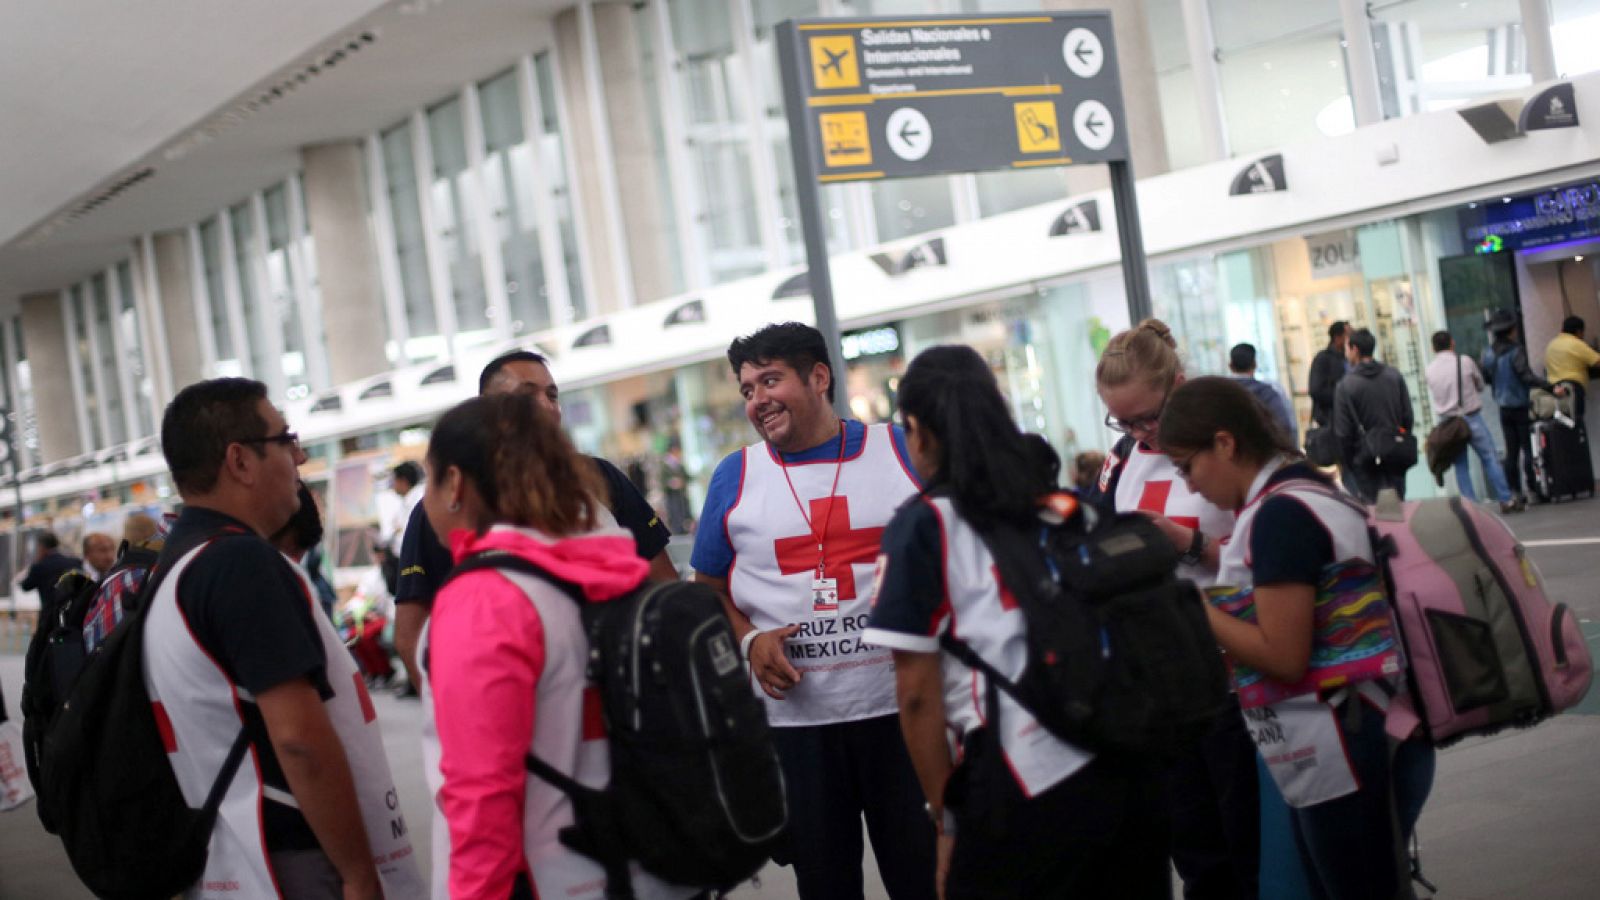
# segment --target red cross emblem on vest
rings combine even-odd
[[[879,553],[884,527],[851,529],[848,497],[825,497],[809,501],[809,515],[813,529],[825,523],[827,530],[823,536],[826,576],[837,580],[838,596],[841,601],[853,600],[857,595],[852,563],[873,563]],[[785,575],[806,572],[815,573],[818,561],[816,534],[811,534],[775,539],[774,549],[780,570]],[[830,516],[830,504],[834,507]]]

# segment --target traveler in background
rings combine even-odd
[[[1385,436],[1412,434],[1414,417],[1408,389],[1399,370],[1373,359],[1377,339],[1369,329],[1355,330],[1348,338],[1347,356],[1354,367],[1336,388],[1334,425],[1340,446],[1343,462],[1353,476],[1357,493],[1366,503],[1374,503],[1381,489],[1392,488],[1404,500],[1407,465],[1403,467],[1391,461],[1387,466],[1375,456],[1374,448],[1386,448]],[[1415,465],[1417,456],[1413,453],[1409,464]]]
[[[860,642],[874,594],[874,566],[883,532],[896,508],[919,491],[898,427],[841,419],[832,407],[836,385],[824,339],[816,329],[794,322],[769,325],[731,343],[727,356],[745,402],[745,414],[761,441],[728,455],[717,465],[708,488],[691,560],[696,580],[718,590],[753,677],[762,689],[787,792],[790,834],[774,858],[794,867],[801,900],[859,900],[863,895],[862,818],[891,900],[934,897],[935,834],[897,722],[892,653]]]
[[[426,684],[437,730],[443,779],[436,802],[448,826],[448,841],[434,843],[436,895],[440,871],[448,869],[448,897],[458,900],[491,900],[520,896],[597,900],[608,895],[603,867],[560,841],[559,832],[574,823],[573,800],[563,791],[526,771],[524,759],[530,752],[566,775],[599,787],[610,779],[604,728],[590,728],[585,699],[588,640],[575,599],[548,579],[483,569],[463,575],[438,590],[423,642],[428,663]],[[625,529],[597,527],[608,518],[600,501],[607,487],[596,468],[574,449],[548,411],[516,395],[476,397],[450,410],[434,427],[427,458],[431,476],[423,507],[434,532],[447,538],[455,562],[479,552],[512,553],[557,575],[594,604],[625,595],[645,580],[651,567],[634,553],[634,539]],[[640,899],[693,894],[691,889],[674,890],[635,871],[632,888]]]
[[[901,380],[897,398],[912,461],[927,488],[898,510],[885,531],[879,565],[880,585],[864,641],[893,649],[901,730],[940,836],[940,883],[949,900],[1072,897],[1168,898],[1170,893],[1165,812],[1159,776],[1125,760],[1099,758],[1048,733],[1007,694],[999,697],[999,722],[986,721],[984,676],[942,652],[939,638],[960,623],[961,637],[980,657],[1012,679],[1020,678],[1027,663],[1026,623],[1022,611],[1004,600],[982,531],[998,522],[1038,525],[1038,508],[1056,489],[1053,471],[1042,471],[1024,435],[1017,428],[987,362],[968,346],[942,346],[918,354]],[[1079,508],[1067,494],[1056,501]]]
[[[1152,518],[1181,554],[1177,574],[1203,587],[1213,584],[1221,543],[1233,529],[1233,511],[1214,505],[1188,487],[1160,448],[1157,428],[1174,390],[1186,379],[1170,328],[1157,319],[1149,319],[1111,338],[1095,370],[1098,393],[1107,408],[1106,426],[1123,435],[1108,455],[1094,491],[1085,499],[1111,512],[1140,512]],[[1174,864],[1183,881],[1187,899],[1257,897],[1261,839],[1259,783],[1255,749],[1240,716],[1224,713],[1212,731],[1166,773]]]
[[[1072,487],[1081,494],[1086,494],[1091,491],[1105,462],[1106,455],[1099,451],[1092,450],[1081,452],[1073,460]]]
[[[40,620],[46,620],[53,614],[59,601],[55,588],[61,577],[69,572],[82,568],[83,560],[64,555],[60,550],[60,541],[54,532],[44,531],[36,536],[37,547],[34,561],[18,583],[22,590],[37,590],[40,600]]]
[[[1312,402],[1311,421],[1313,426],[1331,427],[1334,422],[1334,408],[1335,390],[1350,368],[1347,359],[1347,345],[1350,328],[1346,321],[1337,321],[1328,327],[1329,344],[1314,356],[1308,378],[1308,389]]]
[[[93,580],[97,582],[103,579],[116,560],[118,544],[110,535],[98,532],[92,532],[84,536],[82,541],[83,557],[83,571]]]
[[[250,759],[235,772],[220,807],[203,876],[190,894],[200,896],[204,884],[235,884],[240,897],[351,898],[383,895],[361,812],[363,795],[393,788],[355,778],[364,769],[342,742],[324,701],[357,688],[347,683],[332,683],[313,600],[287,560],[264,539],[289,523],[299,507],[297,468],[306,458],[282,414],[268,401],[266,385],[238,377],[199,382],[182,390],[166,408],[160,444],[184,505],[166,546],[196,547],[172,562],[169,575],[149,602],[144,638],[146,684],[174,739],[169,758],[187,801],[198,809],[242,728],[249,739]]]
[[[354,591],[338,605],[335,624],[371,686],[382,688],[389,686],[395,674],[388,649],[383,642],[384,631],[393,618],[394,604],[382,571],[390,556],[388,549],[378,546],[373,549],[375,564],[363,573]]]
[[[166,530],[161,520],[143,513],[131,513],[124,521],[122,540],[131,547],[140,546],[158,537],[164,537]]]
[[[420,678],[416,663],[416,641],[427,618],[433,595],[453,566],[449,550],[437,538],[419,504],[407,522],[399,557],[400,578],[395,592],[396,618],[393,642],[410,679],[402,696],[415,697]],[[607,488],[601,499],[616,522],[635,535],[635,553],[650,563],[652,580],[675,581],[679,576],[666,551],[671,534],[635,486],[611,463],[597,457],[588,457],[599,471]],[[561,419],[559,391],[544,356],[531,351],[511,351],[490,361],[479,374],[479,396],[514,394],[541,406],[559,426]]]
[[[1492,392],[1498,408],[1506,450],[1503,472],[1509,488],[1519,504],[1525,507],[1535,487],[1531,442],[1530,389],[1538,388],[1564,394],[1565,388],[1556,388],[1533,372],[1529,364],[1527,352],[1522,343],[1516,316],[1508,310],[1500,310],[1493,314],[1487,325],[1492,341],[1482,354],[1482,369],[1493,388]]]
[[[127,598],[135,596],[142,587],[177,516],[165,513],[160,520],[141,513],[128,515],[124,523],[123,539],[127,546],[126,563],[113,576],[102,581],[84,621],[85,653],[92,652],[121,620],[125,612],[123,604]]]
[[[1384,730],[1384,710],[1403,676],[1396,674],[1351,684],[1328,693],[1291,693],[1307,673],[1314,647],[1329,633],[1332,615],[1342,616],[1345,628],[1373,605],[1370,596],[1383,590],[1364,515],[1279,435],[1247,392],[1223,378],[1197,378],[1178,388],[1162,417],[1160,443],[1188,484],[1217,506],[1238,510],[1238,521],[1220,562],[1219,583],[1253,593],[1253,615],[1239,619],[1210,602],[1205,606],[1214,634],[1233,662],[1236,684],[1243,665],[1283,688],[1287,696],[1246,711],[1289,806],[1295,841],[1316,896],[1339,900],[1411,897],[1405,847],[1433,780],[1434,752],[1429,742],[1416,736],[1393,747]],[[1296,765],[1301,749],[1318,747],[1316,776],[1308,779]],[[1341,585],[1338,592],[1318,588],[1330,582]],[[1387,622],[1386,606],[1375,613]]]
[[[1584,342],[1585,322],[1580,316],[1569,316],[1562,322],[1562,331],[1548,344],[1545,353],[1546,380],[1557,385],[1569,385],[1573,389],[1575,418],[1579,428],[1584,428],[1587,386],[1590,378],[1600,375],[1600,353]]]
[[[1527,504],[1519,498],[1514,501],[1498,458],[1493,438],[1481,416],[1483,379],[1476,363],[1456,352],[1454,340],[1447,331],[1438,331],[1431,337],[1435,356],[1424,372],[1435,416],[1441,420],[1451,416],[1461,416],[1468,426],[1471,436],[1470,447],[1477,454],[1502,513],[1521,512]],[[1454,464],[1459,493],[1471,502],[1477,499],[1472,483],[1469,455],[1464,447]]]
[[[1255,376],[1257,365],[1257,350],[1251,343],[1240,343],[1230,349],[1228,366],[1233,378],[1246,388],[1272,414],[1273,418],[1282,428],[1292,444],[1298,445],[1299,441],[1297,424],[1290,400],[1280,385],[1258,380]]]
[[[397,464],[391,471],[392,491],[402,500],[397,512],[397,520],[389,550],[397,552],[402,544],[404,532],[425,492],[423,469],[418,463],[408,460]]]

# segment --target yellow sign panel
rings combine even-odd
[[[1021,153],[1061,152],[1062,148],[1055,104],[1049,101],[1015,102],[1014,111],[1019,146]]]
[[[825,113],[819,116],[819,125],[822,137],[824,163],[826,167],[836,167],[870,165],[872,161],[869,133],[866,112],[853,112]]]
[[[854,37],[848,35],[810,37],[810,50],[816,89],[821,90],[855,87],[859,86],[860,80]]]

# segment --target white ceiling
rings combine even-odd
[[[0,2],[0,176],[0,312],[10,311],[21,294],[57,289],[129,255],[129,240],[142,233],[184,226],[280,179],[298,167],[300,146],[364,135],[513,63],[518,56],[548,44],[550,13],[569,4],[556,0],[271,0],[140,0]],[[202,126],[315,63],[320,73],[175,160],[171,151]],[[155,173],[42,239],[41,229],[146,165]],[[325,58],[352,39],[361,46],[329,68]]]

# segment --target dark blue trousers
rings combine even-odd
[[[890,900],[932,900],[935,896],[935,831],[924,810],[924,798],[907,753],[896,714],[854,722],[815,726],[772,728],[772,736],[785,779],[789,808],[788,846],[774,858],[795,868],[800,900],[860,900],[863,896],[862,853],[862,816]]]

